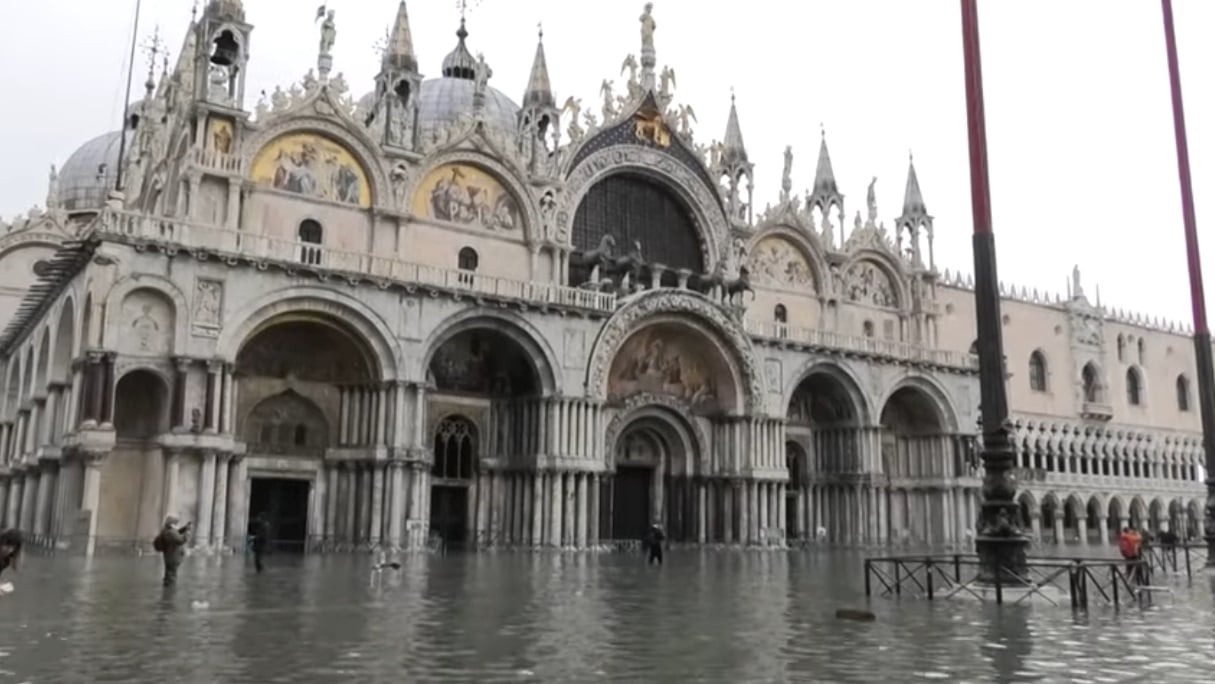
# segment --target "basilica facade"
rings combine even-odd
[[[540,43],[519,102],[490,85],[492,69],[469,50],[463,22],[437,76],[424,78],[402,1],[371,93],[356,98],[333,67],[334,15],[323,17],[317,63],[300,82],[246,105],[251,22],[239,0],[212,0],[193,21],[177,59],[131,108],[125,128],[87,142],[52,176],[46,204],[0,229],[0,517],[46,546],[86,553],[146,547],[167,514],[193,521],[198,551],[241,547],[250,516],[266,511],[279,543],[307,550],[420,549],[435,540],[470,548],[533,547],[590,548],[638,538],[655,522],[677,543],[780,546],[796,543],[967,546],[977,517],[981,470],[974,447],[979,397],[972,285],[935,264],[932,221],[911,164],[901,211],[886,228],[870,184],[865,209],[848,218],[823,137],[811,190],[793,193],[788,149],[779,201],[756,212],[750,159],[734,104],[721,140],[700,143],[656,53],[652,7],[642,13],[640,49],[625,60],[627,80],[595,105],[555,97]],[[1005,345],[1026,531],[1042,542],[1105,544],[1122,524],[1200,532],[1202,461],[1192,345],[1182,329],[1119,315],[1089,300],[1077,272],[1066,298],[1006,288]]]

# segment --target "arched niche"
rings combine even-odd
[[[787,402],[787,419],[791,425],[818,428],[850,426],[854,427],[867,424],[867,411],[861,389],[854,379],[840,367],[829,363],[819,363],[808,369],[795,384]]]
[[[902,407],[914,405],[916,412],[928,412],[937,434],[958,432],[960,429],[956,413],[946,392],[932,377],[919,375],[911,375],[895,383],[881,403],[883,416],[887,408],[902,412]]]
[[[331,445],[329,423],[324,413],[314,402],[293,389],[289,389],[265,398],[251,410],[243,426],[242,432],[251,452],[256,453],[287,454],[309,452],[322,452]]]
[[[864,305],[887,309],[900,310],[904,297],[897,269],[893,268],[886,260],[875,254],[866,254],[855,258],[843,269],[840,296],[848,301]]]
[[[61,307],[55,331],[55,343],[51,367],[51,379],[60,382],[71,382],[71,364],[73,357],[73,350],[76,346],[75,326],[76,316],[74,301],[68,297]]]
[[[426,352],[419,357],[420,365],[411,371],[414,377],[424,377],[430,375],[435,358],[448,343],[467,332],[478,331],[495,333],[506,339],[509,347],[517,351],[527,360],[526,365],[534,371],[537,392],[544,395],[551,395],[557,391],[557,377],[554,369],[559,367],[555,354],[544,338],[526,319],[507,312],[486,312],[481,309],[470,309],[445,320],[432,332],[425,345]]]
[[[114,426],[117,440],[149,440],[167,431],[169,426],[169,416],[168,385],[161,375],[149,369],[138,368],[130,371],[121,377],[115,387],[115,396],[121,400],[114,402]]]
[[[664,285],[674,285],[679,277],[675,270],[684,269],[703,274],[709,261],[708,244],[703,238],[694,213],[683,199],[667,183],[651,174],[629,171],[620,171],[597,180],[583,195],[575,213],[572,230],[574,253],[583,255],[598,251],[610,250],[613,257],[638,254],[644,262],[663,265],[671,269],[664,277]],[[590,274],[590,265],[581,267],[584,272],[571,273],[571,282],[585,282]]]
[[[458,331],[442,340],[430,355],[427,370],[427,382],[436,392],[498,398],[539,396],[542,392],[542,382],[537,360],[514,338],[498,328],[485,326],[466,328]]]
[[[130,290],[123,296],[116,323],[118,327],[116,339],[118,350],[128,354],[165,356],[174,350],[174,340],[177,322],[177,312],[173,301],[160,290],[149,287],[141,287]]]
[[[40,334],[36,359],[37,369],[32,390],[34,395],[45,395],[49,375],[50,359],[51,351],[50,342],[51,334],[49,328],[44,327]]]
[[[760,237],[751,247],[749,251],[747,264],[752,284],[761,287],[791,291],[801,294],[815,294],[821,290],[821,271],[807,250],[794,239],[782,232],[773,232]]]
[[[650,394],[670,396],[683,403],[695,412],[705,414],[720,414],[733,412],[738,404],[739,388],[732,365],[711,334],[687,321],[669,319],[648,323],[631,333],[614,357],[608,376],[607,400],[618,403],[638,394]]]
[[[334,138],[314,131],[300,131],[296,130],[280,135],[261,147],[254,157],[250,169],[251,180],[255,183],[278,190],[320,200],[364,208],[372,205],[372,186],[368,171],[348,147]]]
[[[484,167],[467,161],[452,161],[435,166],[423,176],[412,196],[410,207],[413,214],[426,219],[465,226],[522,238],[525,234],[526,215],[517,196],[501,178]]]

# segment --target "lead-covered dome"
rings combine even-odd
[[[114,131],[95,137],[76,150],[63,165],[59,173],[59,197],[63,208],[69,212],[99,210],[104,206],[109,191],[114,189],[118,169],[120,148],[123,135],[127,135],[127,144],[132,143],[134,130],[128,129],[124,131]]]
[[[468,35],[463,19],[457,32],[458,42],[454,50],[445,57],[442,64],[442,77],[427,80],[422,83],[419,95],[419,133],[422,139],[426,139],[448,124],[473,111],[479,60],[472,55],[465,42]],[[488,126],[505,131],[515,131],[520,109],[508,96],[486,84],[485,88],[482,118]]]

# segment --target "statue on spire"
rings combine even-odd
[[[327,10],[323,4],[318,11],[318,20],[324,14],[324,20],[321,26],[321,34],[319,50],[319,54],[323,56],[331,56],[336,37],[335,10]]]
[[[1084,296],[1084,292],[1082,287],[1080,270],[1078,264],[1073,267],[1071,294],[1073,298],[1079,298]]]
[[[878,215],[875,190],[877,178],[873,177],[867,191],[867,198],[868,220],[871,225],[876,225]]]
[[[793,154],[791,145],[787,145],[784,152],[784,165],[782,174],[781,189],[781,197],[782,201],[789,201],[792,186],[791,175],[793,160]]]
[[[656,23],[652,15],[653,2],[647,2],[644,7],[644,11],[640,18],[642,46],[643,52],[648,50],[652,52],[654,49],[654,34],[656,27]]]

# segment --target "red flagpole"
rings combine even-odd
[[[1162,6],[1171,94],[1183,218],[1190,280],[1199,401],[1204,440],[1207,498],[1205,509],[1205,536],[1208,548],[1207,567],[1215,567],[1215,363],[1212,359],[1212,340],[1208,326],[1192,187],[1190,166],[1171,0],[1162,0]]]

